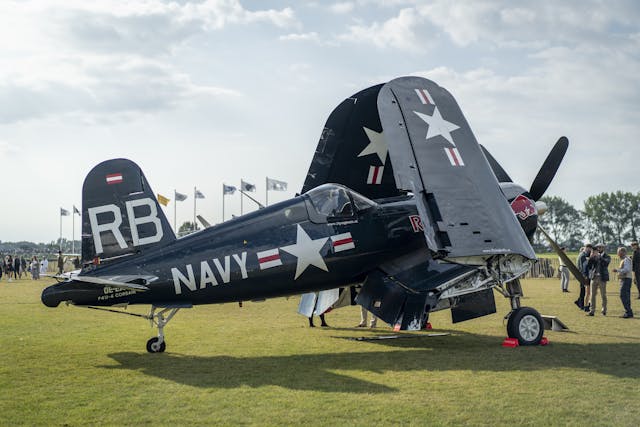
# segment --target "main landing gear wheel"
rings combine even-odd
[[[164,341],[160,342],[160,341],[159,337],[153,337],[147,341],[146,347],[148,352],[151,353],[161,353],[165,351],[166,347],[166,342]]]
[[[544,324],[541,316],[535,309],[528,307],[521,307],[512,311],[507,323],[507,332],[509,337],[518,339],[520,345],[526,346],[539,344],[543,336],[544,330]]]

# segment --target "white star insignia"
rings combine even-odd
[[[426,139],[428,140],[439,135],[443,136],[448,141],[455,146],[455,144],[450,133],[455,130],[459,129],[459,126],[451,122],[444,120],[441,115],[436,105],[432,116],[427,115],[416,111],[413,112],[420,117],[424,121],[428,124],[428,129]]]
[[[296,244],[282,247],[280,249],[293,255],[298,258],[296,272],[294,280],[298,278],[306,269],[309,265],[313,265],[325,271],[329,271],[320,252],[328,239],[328,237],[312,240],[299,224],[297,226],[297,240]]]
[[[370,142],[362,151],[358,156],[359,157],[371,154],[377,154],[381,161],[384,166],[387,156],[388,149],[385,141],[383,136],[383,132],[377,132],[367,128],[363,127],[364,130]]]

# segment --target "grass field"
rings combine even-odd
[[[352,328],[359,322],[359,309],[354,307],[337,310],[326,315],[331,328],[308,328],[306,319],[296,313],[298,298],[272,300],[268,302],[206,306],[181,311],[166,329],[168,346],[166,354],[146,354],[145,343],[156,332],[142,319],[72,307],[46,308],[38,300],[46,281],[0,282],[0,425],[236,425],[240,424],[281,425],[514,425],[640,426],[640,319],[623,320],[616,282],[609,285],[609,317],[586,318],[572,303],[576,296],[575,280],[569,294],[560,293],[557,279],[533,279],[524,281],[525,305],[535,307],[542,313],[558,315],[573,332],[546,332],[551,344],[545,347],[501,348],[505,330],[502,317],[508,312],[507,300],[497,295],[498,313],[452,326],[449,311],[432,314],[433,332],[451,332],[449,336],[429,337],[422,333],[405,333],[406,338],[363,342],[345,339],[391,333],[387,327],[370,330]],[[634,309],[640,314],[640,305],[635,288],[632,293]],[[143,307],[129,309],[142,314]]]

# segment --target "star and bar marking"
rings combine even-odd
[[[283,265],[280,257],[279,250],[285,251],[297,258],[296,270],[294,280],[298,278],[310,265],[312,265],[324,271],[329,271],[321,252],[327,241],[330,240],[333,252],[337,253],[355,248],[355,243],[350,232],[343,233],[328,237],[324,237],[317,239],[312,239],[302,227],[298,223],[296,234],[296,243],[294,244],[259,252],[257,254],[260,270],[263,270]]]
[[[421,103],[425,105],[434,105],[434,110],[432,116],[416,111],[413,112],[428,125],[427,134],[425,139],[428,140],[438,136],[441,136],[454,146],[452,147],[444,147],[443,149],[446,156],[452,166],[456,167],[465,166],[464,162],[450,133],[460,128],[459,126],[444,119],[441,114],[432,97],[426,89],[422,88],[416,88],[415,91]]]
[[[369,144],[359,153],[357,157],[361,157],[367,155],[376,154],[382,163],[382,166],[370,165],[369,172],[367,178],[367,184],[371,184],[378,185],[382,183],[383,174],[388,152],[388,148],[383,136],[383,132],[377,132],[364,126],[363,129],[369,140]]]

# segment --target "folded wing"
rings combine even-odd
[[[495,176],[456,101],[448,91],[429,80],[417,77],[403,77],[391,81],[382,87],[378,96],[378,110],[388,146],[396,183],[399,189],[414,193],[419,212],[425,226],[424,231],[428,247],[435,253],[444,258],[472,264],[483,264],[489,256],[505,254],[517,254],[527,259],[535,259],[535,255],[507,200],[501,191]]]

